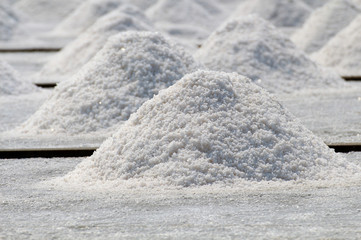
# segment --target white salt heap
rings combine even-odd
[[[22,81],[18,75],[12,67],[2,60],[0,58],[0,96],[5,95],[15,95],[29,93],[36,91],[37,89],[34,85],[28,82]]]
[[[295,32],[291,38],[296,45],[303,50],[309,53],[313,52],[318,50],[324,45],[334,36],[341,30],[349,24],[360,12],[350,0],[332,0],[327,3],[320,8],[315,10],[300,29]]]
[[[334,68],[340,75],[345,76],[361,76],[361,15],[360,15],[352,21],[348,26],[341,31],[333,38],[322,48],[312,56],[315,61],[325,66]]]
[[[305,179],[316,180],[329,177],[330,172],[337,167],[340,171],[347,168],[344,162],[318,138],[305,128],[263,89],[250,82],[247,78],[234,73],[230,74],[210,71],[198,71],[184,77],[173,85],[142,105],[118,130],[112,137],[108,138],[92,156],[84,161],[65,177],[66,182],[77,183],[110,183],[121,186],[128,185],[147,185],[151,187],[157,185],[196,186],[217,183],[228,183],[238,179],[255,180],[294,180]]]
[[[102,17],[94,24],[70,43],[58,53],[47,63],[43,67],[39,73],[34,76],[35,80],[38,82],[59,82],[65,79],[68,79],[78,72],[80,68],[88,62],[104,45],[109,37],[120,32],[133,30],[136,31],[144,31],[153,29],[148,25],[145,16],[135,7],[128,5],[127,6],[118,8]]]
[[[160,89],[167,88],[187,73],[199,69],[192,57],[188,55],[179,47],[170,43],[158,33],[144,32],[124,32],[110,38],[102,50],[71,79],[61,82],[55,89],[52,95],[35,114],[17,130],[23,133],[36,134],[51,134],[64,133],[68,134],[91,133],[107,134],[111,133],[113,128],[129,118],[130,114],[134,112],[147,100],[157,94]]]
[[[0,3],[0,40],[9,40],[12,36],[15,28],[18,22],[18,18],[14,12],[12,10],[10,6],[6,4]]]
[[[230,72],[235,72],[249,77],[268,90],[272,92],[292,92],[302,89],[333,86],[340,86],[344,81],[336,74],[331,71],[327,71],[314,63],[285,36],[280,31],[264,20],[254,15],[249,16],[229,21],[222,26],[209,37],[202,46],[195,54],[195,58],[206,65],[209,69]]]
[[[295,27],[302,26],[303,23],[307,18],[311,12],[310,6],[299,0],[267,0],[266,2],[263,0],[248,0],[241,3],[232,16],[235,18],[245,16],[251,14],[256,14],[265,19],[271,22],[278,27]]]
[[[123,0],[87,0],[80,5],[70,14],[57,26],[53,32],[53,34],[76,36],[94,23],[98,18],[115,9],[121,4]]]

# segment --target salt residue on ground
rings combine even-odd
[[[288,0],[267,0],[267,3],[263,0],[247,0],[242,2],[232,15],[235,18],[241,17],[245,16],[249,14],[256,14],[265,19],[271,22],[278,27],[295,27],[302,26],[303,23],[307,18],[311,12],[310,7],[302,1]]]
[[[142,32],[124,32],[110,38],[102,50],[72,78],[61,82],[55,89],[52,95],[35,114],[15,131],[26,134],[66,134],[71,135],[93,133],[109,135],[115,127],[123,122],[145,102],[160,90],[168,87],[188,73],[197,70],[199,67],[190,55],[186,54],[183,49],[169,42],[158,33]]]
[[[195,54],[196,59],[205,64],[205,66],[212,70],[231,72],[235,72],[249,77],[258,84],[264,87],[269,91],[278,93],[285,92],[292,92],[303,89],[332,87],[342,85],[343,81],[338,75],[331,70],[324,69],[313,62],[301,51],[284,35],[277,29],[269,23],[255,15],[248,16],[228,21],[212,34]]]
[[[166,185],[173,186],[198,186],[216,183],[230,183],[239,179],[254,181],[305,180],[317,180],[334,177],[339,173],[347,171],[354,172],[347,163],[302,125],[263,89],[254,84],[247,78],[237,74],[208,71],[198,71],[187,75],[173,85],[142,105],[136,113],[132,115],[128,121],[120,127],[114,135],[106,140],[96,152],[77,166],[75,170],[66,175],[64,180],[71,184],[103,184],[150,186]]]
[[[120,32],[132,30],[137,31],[146,31],[152,29],[145,17],[135,6],[127,5],[119,8],[105,15],[98,20],[89,28],[70,43],[58,53],[47,63],[43,67],[39,73],[34,76],[35,81],[40,82],[59,82],[65,79],[69,79],[99,51],[104,45],[109,37]]]
[[[361,15],[358,15],[348,26],[341,31],[334,37],[322,48],[317,52],[312,55],[312,57],[314,60],[322,65],[333,68],[342,76],[361,76]]]
[[[4,3],[0,3],[0,39],[1,41],[8,40],[11,38],[18,22],[18,18],[10,6]]]
[[[0,96],[5,95],[15,95],[29,93],[33,92],[38,90],[36,86],[28,82],[21,80],[21,78],[17,72],[9,65],[7,63],[0,59]]]
[[[295,32],[292,37],[293,42],[300,48],[308,53],[314,52],[318,50],[323,46],[334,36],[341,30],[349,24],[360,12],[350,0],[332,0],[327,3],[318,9],[315,10],[300,29]]]
[[[123,0],[87,0],[80,5],[61,22],[57,26],[51,33],[57,35],[76,36],[90,26],[99,18],[109,12],[115,9],[121,4]]]

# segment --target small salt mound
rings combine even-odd
[[[334,68],[340,75],[345,76],[361,76],[361,15],[359,15],[345,28],[341,31],[334,37],[322,48],[312,56],[315,61],[325,66]]]
[[[235,72],[249,77],[260,85],[272,92],[293,92],[300,89],[334,86],[338,86],[343,83],[342,79],[336,74],[332,72],[328,72],[317,65],[313,62],[301,51],[297,49],[293,43],[276,28],[264,20],[254,15],[245,17],[227,22],[211,35],[202,46],[195,54],[196,59],[205,64],[209,69],[230,72]]]
[[[349,24],[360,12],[349,0],[332,0],[320,8],[315,10],[307,20],[301,29],[297,30],[291,38],[296,45],[303,50],[309,53],[313,52],[318,50],[324,45],[334,36],[341,30]]]
[[[84,161],[64,178],[69,182],[112,182],[121,185],[134,181],[151,186],[162,184],[181,186],[196,186],[222,182],[226,183],[238,179],[257,180],[278,180],[321,179],[328,176],[321,170],[329,168],[343,167],[343,161],[318,138],[305,128],[287,111],[264,90],[252,83],[247,78],[237,74],[207,71],[198,71],[184,77],[173,85],[142,105],[139,109],[112,137],[108,138],[92,156]]]
[[[36,91],[37,89],[35,86],[28,82],[21,81],[18,75],[12,67],[2,60],[0,58],[0,96],[5,95],[14,95],[28,93]]]
[[[68,134],[91,133],[108,134],[117,125],[128,119],[131,113],[135,112],[142,104],[160,90],[168,87],[187,73],[198,69],[198,65],[194,62],[193,58],[185,53],[183,49],[170,43],[158,33],[142,32],[124,32],[110,38],[102,50],[72,78],[62,82],[55,88],[54,92],[47,102],[26,122],[18,130],[23,133],[38,134],[51,134],[64,133]]]
[[[57,34],[75,36],[77,35],[93,24],[98,18],[117,8],[121,4],[123,0],[87,0],[82,4],[78,7],[69,15],[57,26],[53,32],[53,34]]]
[[[14,8],[21,12],[33,21],[44,22],[44,21],[51,22],[56,22],[60,21],[80,4],[84,0],[68,0],[64,1],[60,0],[21,0],[14,4]]]
[[[233,14],[234,18],[245,16],[251,14],[256,14],[265,19],[271,22],[278,27],[295,27],[302,26],[303,23],[307,18],[311,12],[311,10],[309,6],[301,1],[297,0],[267,0],[267,3],[263,0],[247,0],[239,5],[239,6]]]
[[[53,57],[49,62],[45,64],[41,70],[34,78],[40,82],[58,82],[69,78],[79,71],[79,69],[91,59],[104,45],[109,37],[120,32],[132,30],[137,31],[143,31],[153,29],[146,22],[145,16],[137,9],[133,6],[127,5],[128,6],[118,8],[102,17],[94,24]]]
[[[17,17],[9,5],[0,3],[0,40],[8,40],[12,37],[13,33],[14,30],[18,22],[18,18]]]

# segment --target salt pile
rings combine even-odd
[[[183,49],[170,43],[158,33],[142,32],[124,32],[110,38],[102,50],[71,79],[61,82],[55,89],[52,95],[36,113],[17,130],[23,133],[36,134],[51,134],[64,133],[69,134],[90,133],[109,134],[116,125],[120,124],[129,118],[130,114],[134,112],[147,100],[157,94],[160,89],[167,88],[187,73],[199,69],[192,57],[186,54]]]
[[[194,186],[216,183],[227,183],[240,179],[260,181],[265,180],[282,180],[317,179],[327,178],[324,169],[344,168],[343,161],[318,138],[296,121],[293,116],[276,101],[263,89],[250,82],[247,78],[237,74],[207,71],[198,71],[184,77],[173,85],[142,105],[118,130],[112,137],[108,138],[92,156],[84,161],[65,177],[66,182],[96,183],[95,182],[112,183],[123,186],[127,184],[155,186],[156,185]]]
[[[278,27],[295,27],[302,26],[303,23],[307,18],[311,12],[310,7],[302,1],[294,0],[267,0],[267,3],[263,0],[247,0],[240,4],[239,6],[233,14],[234,18],[245,16],[251,14],[256,14],[265,19],[271,22]]]
[[[12,67],[2,60],[0,58],[0,96],[5,95],[15,95],[28,93],[36,91],[37,89],[35,86],[28,82],[22,81],[18,75]]]
[[[127,6],[118,8],[102,17],[94,24],[70,43],[58,53],[47,63],[43,67],[38,74],[34,77],[37,82],[59,82],[65,79],[68,79],[72,76],[98,52],[104,45],[109,37],[119,32],[132,30],[137,31],[144,31],[153,29],[148,25],[145,17],[139,10],[132,6],[127,5]]]
[[[69,15],[57,26],[53,32],[53,34],[76,36],[94,23],[98,18],[115,9],[122,3],[122,0],[87,0],[82,4],[78,7]]]
[[[9,40],[12,36],[15,28],[18,22],[18,18],[12,10],[10,6],[9,5],[0,3],[0,40]]]
[[[314,63],[301,51],[297,49],[293,43],[276,28],[264,20],[254,15],[249,16],[229,21],[222,26],[209,37],[202,46],[195,54],[195,58],[204,64],[210,69],[214,70],[230,72],[235,72],[249,77],[258,84],[264,87],[269,91],[278,93],[285,92],[292,92],[307,88],[324,88],[330,86],[340,86],[343,82],[339,76],[331,71],[327,71]]]
[[[325,66],[334,68],[340,75],[345,76],[361,76],[361,15],[357,16],[346,28],[341,31],[333,38],[322,48],[312,56],[315,61]]]
[[[324,6],[314,11],[304,24],[303,27],[295,32],[291,39],[293,40],[298,47],[307,52],[310,53],[318,50],[330,40],[334,36],[341,30],[349,24],[360,12],[351,1],[347,0],[332,0],[324,5]]]

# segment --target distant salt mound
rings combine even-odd
[[[8,40],[12,37],[14,30],[18,22],[18,18],[9,5],[0,3],[0,39],[1,41]]]
[[[333,68],[342,76],[361,76],[361,15],[360,15],[352,21],[348,26],[341,31],[334,37],[322,48],[312,56],[314,60],[322,65]]]
[[[64,133],[69,135],[93,133],[106,134],[111,133],[113,128],[122,123],[146,101],[151,98],[160,90],[170,86],[189,72],[195,71],[198,67],[191,56],[186,54],[183,49],[170,43],[158,33],[144,32],[124,32],[110,38],[102,50],[71,79],[61,82],[55,89],[53,94],[33,116],[17,130],[23,133],[36,134],[53,134]]]
[[[301,26],[307,18],[311,12],[311,10],[309,6],[303,2],[298,0],[267,0],[266,2],[263,0],[248,0],[243,2],[242,2],[232,15],[235,19],[236,18],[244,16],[251,14],[256,14],[265,19],[269,21],[278,27],[297,27]]]
[[[70,43],[58,53],[47,63],[43,67],[38,74],[34,77],[36,82],[59,82],[65,79],[69,79],[99,51],[104,45],[109,37],[120,32],[127,31],[143,31],[152,30],[152,27],[148,25],[144,15],[136,8],[128,5],[128,6],[117,9],[109,13],[102,17],[94,24]]]
[[[323,88],[331,86],[340,86],[343,82],[339,76],[331,71],[327,71],[313,62],[301,51],[297,49],[293,43],[276,28],[264,20],[254,15],[249,16],[229,21],[222,26],[209,37],[202,46],[195,54],[195,58],[212,70],[231,72],[235,72],[249,77],[268,90],[275,93],[292,92],[303,89],[312,88]]]
[[[0,60],[0,96],[7,95],[15,95],[29,93],[36,91],[37,89],[35,86],[28,82],[21,81],[18,75],[12,67],[2,60]]]
[[[322,170],[337,167],[343,168],[343,161],[319,139],[304,127],[263,89],[250,82],[247,78],[237,74],[207,71],[198,71],[184,77],[173,85],[142,105],[114,135],[106,140],[92,156],[81,163],[64,178],[68,182],[96,183],[94,182],[112,183],[123,186],[128,182],[151,186],[158,185],[197,186],[215,183],[227,183],[240,179],[259,181],[264,180],[278,180],[321,179],[328,176]]]
[[[53,34],[76,36],[90,26],[100,17],[116,9],[124,0],[87,0],[80,5],[69,15],[57,26],[53,32]]]
[[[324,45],[334,36],[341,30],[349,24],[360,12],[351,1],[347,0],[332,0],[324,5],[320,8],[315,10],[307,20],[301,29],[297,30],[291,38],[296,45],[303,50],[309,53],[314,52],[318,50]]]
[[[31,20],[39,22],[59,22],[69,14],[81,3],[84,1],[82,0],[64,0],[66,1],[60,0],[20,0],[14,4],[14,8],[18,10]]]

